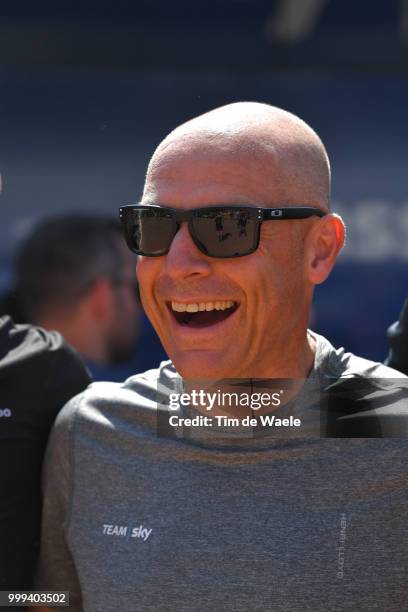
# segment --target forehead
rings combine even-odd
[[[190,208],[214,204],[255,204],[272,205],[288,198],[288,186],[282,179],[283,174],[279,160],[276,156],[270,156],[268,160],[259,155],[249,154],[245,151],[226,151],[221,148],[214,147],[210,149],[170,152],[165,152],[152,164],[147,176],[143,198],[143,203],[159,203],[174,207]]]

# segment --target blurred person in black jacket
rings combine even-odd
[[[96,215],[73,214],[47,218],[39,223],[32,233],[22,242],[16,256],[14,306],[21,321],[34,324],[48,330],[55,329],[81,354],[95,379],[109,378],[109,367],[126,362],[134,351],[138,335],[141,310],[139,303],[134,269],[135,257],[127,251],[123,241],[119,224],[116,220]]]
[[[2,316],[0,320],[0,541],[0,590],[27,590],[31,588],[38,551],[41,513],[40,478],[44,451],[50,429],[56,416],[66,401],[84,389],[90,383],[90,377],[76,352],[66,344],[60,334],[27,325],[15,325],[9,316]]]
[[[39,550],[41,515],[41,469],[46,444],[51,427],[60,409],[72,397],[85,389],[91,380],[89,374],[78,355],[63,339],[60,334],[28,325],[16,325],[9,315],[0,316],[0,539],[0,590],[27,590],[31,588]]]

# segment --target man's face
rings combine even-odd
[[[179,373],[185,378],[256,377],[267,377],[275,360],[285,361],[286,354],[304,333],[312,291],[304,281],[302,244],[306,221],[273,221],[262,224],[260,244],[256,252],[243,257],[226,259],[212,258],[201,253],[194,244],[184,222],[175,237],[168,254],[160,257],[139,257],[137,269],[143,305],[165,348]],[[150,174],[145,189],[144,202],[160,204],[175,208],[188,209],[210,205],[236,204],[274,206],[290,201],[290,192],[286,200],[274,201],[273,178],[273,168],[268,168],[268,179],[250,159],[238,160],[195,153],[189,155],[171,156],[158,165]],[[183,322],[183,316],[173,310],[175,304],[213,304],[217,302],[234,303],[233,309],[193,314],[189,322]]]

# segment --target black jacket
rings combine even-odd
[[[389,327],[387,334],[390,344],[390,351],[386,361],[386,365],[398,370],[407,375],[408,375],[408,299],[407,299],[401,312],[399,320]]]
[[[15,325],[9,316],[0,317],[0,564],[0,590],[29,590],[32,585],[33,574],[38,553],[41,510],[40,481],[42,460],[49,431],[58,412],[67,401],[86,387],[91,380],[79,357],[57,332],[50,332],[28,325]]]

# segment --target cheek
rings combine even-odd
[[[158,258],[149,258],[140,256],[138,260],[136,267],[136,274],[138,281],[141,293],[147,294],[152,288],[154,281],[158,274],[159,269],[158,264]]]
[[[262,258],[270,262],[270,268],[279,269],[285,275],[292,276],[293,272],[297,276],[303,273],[304,245],[303,235],[296,224],[290,221],[264,223],[261,229],[261,237],[259,247],[257,251]]]
[[[154,285],[160,271],[160,258],[153,258],[139,257],[136,267],[136,273],[139,285],[140,295],[143,308],[148,316],[154,306],[155,302],[154,297]]]
[[[274,227],[268,227],[262,228],[260,244],[257,250],[253,255],[254,259],[247,275],[250,284],[253,288],[253,295],[270,304],[281,300],[285,301],[290,300],[292,296],[298,294],[304,283],[303,262],[299,241],[295,239],[290,228],[285,227],[277,228],[278,221]]]

